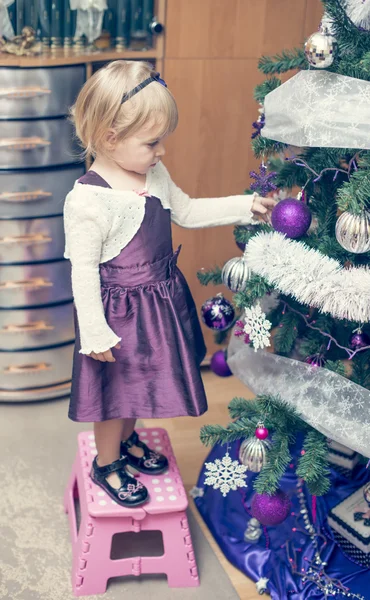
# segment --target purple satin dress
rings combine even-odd
[[[140,228],[128,245],[113,259],[100,265],[102,297],[107,321],[112,330],[122,339],[120,349],[112,349],[116,363],[102,363],[79,353],[80,345],[78,322],[76,317],[76,340],[69,416],[73,421],[92,422],[118,418],[163,418],[183,416],[199,416],[207,410],[207,403],[200,372],[200,365],[206,353],[206,349],[195,306],[191,293],[184,277],[176,265],[180,248],[174,253],[172,247],[170,209],[164,209],[158,197],[147,197],[145,215]],[[110,187],[99,175],[90,170],[80,179],[80,183]]]

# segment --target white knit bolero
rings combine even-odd
[[[171,210],[171,220],[178,225],[187,228],[197,228],[235,224],[245,225],[254,222],[251,208],[255,195],[243,195],[220,198],[192,199],[175,185],[164,165],[160,162],[148,172],[145,191],[123,191],[76,182],[73,189],[67,196],[64,209],[64,220],[66,244],[64,257],[70,259],[72,266],[72,287],[79,325],[81,341],[80,353],[103,352],[115,346],[121,339],[110,328],[105,317],[100,286],[99,265],[116,257],[133,238],[139,229],[144,218],[146,201],[145,192],[160,199],[163,207]]]

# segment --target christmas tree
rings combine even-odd
[[[235,397],[229,407],[232,421],[228,427],[206,426],[201,430],[201,439],[207,445],[242,441],[239,458],[251,470],[259,473],[254,482],[256,493],[274,495],[279,487],[279,482],[292,460],[291,448],[302,439],[296,473],[306,484],[312,496],[323,495],[329,490],[328,441],[334,440],[368,458],[370,453],[370,246],[370,0],[323,0],[324,16],[318,31],[307,40],[304,48],[260,59],[259,67],[267,79],[255,89],[255,98],[260,104],[260,114],[253,126],[252,143],[255,156],[261,160],[260,171],[251,173],[250,191],[256,191],[261,195],[274,194],[279,201],[273,211],[271,222],[235,228],[235,241],[245,252],[222,267],[198,273],[201,284],[222,283],[234,292],[233,306],[221,296],[208,301],[202,308],[203,321],[217,331],[218,339],[234,325],[228,356],[229,367],[257,396],[252,402]],[[297,69],[298,73],[282,84],[280,74]],[[210,472],[208,482],[223,486]],[[244,486],[242,472],[237,486]],[[227,481],[221,490],[228,491]]]

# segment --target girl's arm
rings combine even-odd
[[[222,225],[246,225],[252,223],[257,224],[259,221],[255,219],[258,214],[262,217],[266,216],[276,203],[272,198],[261,198],[256,193],[249,195],[238,195],[225,197],[192,199],[178,187],[172,180],[166,168],[161,165],[167,177],[169,188],[169,194],[171,209],[172,221],[181,226],[187,228],[197,228],[210,227]]]
[[[101,293],[99,268],[102,244],[104,240],[103,232],[99,223],[99,215],[94,215],[90,207],[86,207],[83,202],[78,206],[78,200],[69,203],[67,198],[64,214],[66,241],[66,258],[70,259],[72,266],[72,285],[74,300],[77,312],[81,343],[80,353],[89,355],[93,352],[97,353],[104,352],[115,346],[121,340],[112,330],[106,321]]]

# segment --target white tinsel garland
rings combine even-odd
[[[249,267],[256,273],[263,277],[271,284],[282,293],[289,295],[302,304],[318,308],[322,313],[330,313],[333,317],[363,323],[370,321],[370,269],[366,267],[355,267],[348,269],[343,268],[339,262],[325,256],[318,251],[310,248],[303,243],[288,239],[283,235],[277,232],[256,234],[249,242],[245,251],[245,257]]]
[[[356,26],[361,27],[367,30],[370,30],[370,0],[342,0],[342,4],[345,9],[348,16],[351,20]]]

